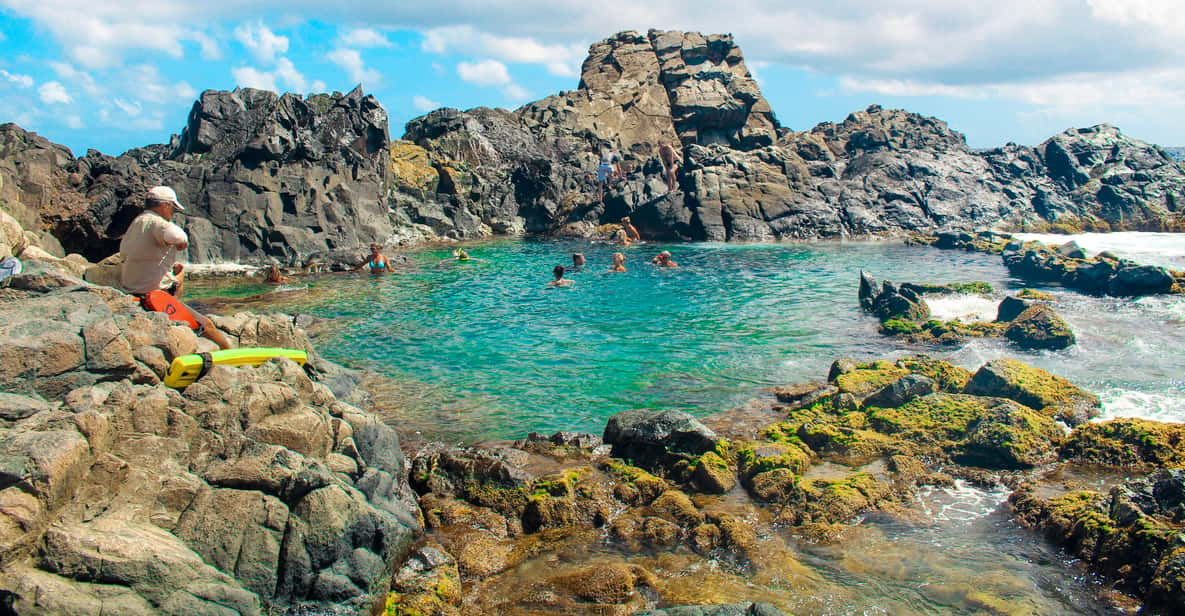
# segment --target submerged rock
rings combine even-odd
[[[700,606],[684,606],[639,612],[636,616],[785,616],[784,612],[771,605],[763,603],[736,603],[732,604]]]

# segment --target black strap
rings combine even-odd
[[[211,354],[207,352],[197,354],[202,358],[202,367],[198,377],[199,378],[203,377],[214,366]]]

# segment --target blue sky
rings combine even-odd
[[[966,135],[972,147],[990,147],[1010,141],[1033,145],[1067,128],[1111,122],[1133,136],[1164,145],[1185,145],[1185,47],[1178,42],[1185,23],[1179,0],[998,0],[991,2],[944,0],[833,0],[829,2],[745,0],[727,2],[526,0],[501,4],[480,0],[440,0],[430,3],[366,0],[337,5],[312,1],[192,0],[0,0],[0,122],[15,122],[81,154],[91,147],[114,155],[131,147],[163,142],[183,127],[188,111],[201,90],[247,86],[294,92],[347,91],[358,83],[378,97],[390,115],[392,137],[400,137],[404,122],[435,107],[516,106],[578,85],[580,64],[590,44],[621,30],[656,28],[732,33],[782,124],[803,131],[822,121],[841,121],[847,114],[874,103],[939,117]]]

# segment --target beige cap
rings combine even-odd
[[[161,202],[170,203],[180,210],[185,210],[184,206],[179,202],[176,193],[172,188],[165,186],[155,186],[150,189],[147,194],[147,200],[150,202]]]

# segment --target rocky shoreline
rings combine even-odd
[[[1179,204],[1185,188],[1185,169],[1166,152],[1107,125],[1068,130],[1032,148],[1013,144],[977,152],[941,120],[874,106],[800,132],[782,126],[761,93],[731,36],[653,30],[619,33],[591,46],[577,87],[509,111],[499,109],[437,110],[408,122],[401,139],[394,138],[382,105],[362,91],[302,96],[247,89],[202,92],[180,132],[168,141],[111,156],[93,150],[76,159],[67,149],[10,123],[0,126],[0,204],[54,256],[77,253],[95,263],[115,252],[118,238],[139,209],[144,188],[160,184],[172,185],[188,208],[182,221],[192,237],[186,260],[301,266],[354,262],[371,241],[391,246],[522,234],[600,237],[627,214],[647,239],[733,241],[903,236],[911,233],[977,229],[1074,230],[1185,230]],[[596,168],[602,149],[613,149],[623,157],[622,175],[597,199]],[[680,161],[677,190],[668,190],[656,152],[662,140],[676,145]]]
[[[187,613],[345,613],[372,608],[388,614],[548,613],[643,613],[657,605],[730,603],[728,585],[715,578],[664,577],[660,555],[718,563],[727,572],[759,580],[802,568],[782,534],[831,543],[867,513],[910,519],[909,504],[921,488],[967,482],[1011,485],[1013,516],[1081,557],[1151,607],[1170,614],[1185,579],[1174,537],[1180,533],[1185,456],[1182,426],[1139,420],[1086,421],[1099,412],[1098,398],[1063,380],[1014,360],[996,360],[972,373],[926,356],[874,362],[836,361],[826,381],[775,388],[772,399],[748,405],[745,431],[715,417],[718,430],[679,412],[629,411],[612,417],[603,435],[560,434],[480,447],[422,444],[409,457],[396,433],[371,413],[356,374],[318,358],[307,336],[288,316],[243,314],[214,318],[240,344],[303,348],[314,354],[307,371],[284,359],[253,369],[218,368],[181,393],[159,383],[169,360],[207,344],[155,313],[145,313],[121,292],[80,280],[83,259],[40,258],[25,233],[5,233],[29,267],[0,288],[0,412],[0,550],[0,598],[17,613]],[[652,611],[656,614],[778,614],[776,602]],[[980,594],[959,600],[1001,608],[1007,600]],[[533,563],[557,556],[565,564],[537,572]],[[1099,476],[1127,476],[1100,489]],[[721,584],[717,595],[695,585]]]
[[[571,614],[767,616],[783,613],[776,594],[754,591],[809,577],[790,540],[822,545],[840,541],[867,514],[909,523],[918,491],[963,482],[1009,489],[1009,515],[1070,552],[1156,613],[1180,614],[1185,582],[1185,426],[1129,418],[1093,423],[1098,398],[1059,377],[1014,360],[992,360],[973,373],[926,355],[879,361],[836,360],[824,381],[775,387],[768,398],[702,421],[675,411],[629,411],[612,416],[602,435],[561,433],[472,448],[417,442],[415,452],[384,422],[357,374],[320,358],[306,333],[290,316],[241,313],[213,319],[238,345],[300,348],[312,355],[305,369],[286,359],[251,368],[216,367],[183,392],[160,383],[170,361],[210,345],[95,279],[94,263],[112,254],[147,185],[170,183],[188,206],[189,261],[322,266],[356,262],[360,247],[524,234],[604,236],[627,214],[648,238],[733,241],[929,234],[932,246],[996,252],[1016,275],[1116,297],[1185,292],[1185,274],[1076,250],[1021,242],[979,228],[1180,230],[1185,171],[1163,151],[1105,126],[1067,131],[1034,148],[1012,145],[977,153],[940,120],[875,106],[800,133],[779,125],[730,36],[654,31],[620,33],[592,46],[578,87],[514,110],[438,110],[409,123],[402,140],[391,139],[384,109],[362,90],[302,97],[247,89],[202,93],[179,136],[114,157],[92,151],[81,157],[9,123],[0,127],[0,257],[19,256],[26,270],[0,283],[0,613],[37,614]],[[961,289],[877,282],[867,277],[858,298],[888,332],[915,342],[956,342],[972,335],[1000,334],[1027,348],[1063,348],[1073,342],[1040,296],[1005,299],[997,323],[958,324],[929,321],[923,295]],[[997,613],[1023,613],[1025,607],[969,584],[938,589],[944,600]],[[603,146],[623,153],[625,173],[600,202],[588,181]],[[678,190],[667,190],[654,150],[663,139],[677,144],[682,162]]]

